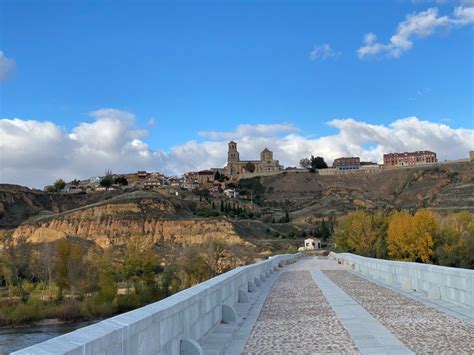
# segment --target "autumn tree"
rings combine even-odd
[[[435,240],[435,253],[434,258],[439,264],[447,266],[469,268],[474,269],[474,214],[466,211],[455,213],[451,213],[442,219]]]
[[[363,256],[383,258],[385,255],[384,242],[386,231],[386,220],[384,216],[380,214],[372,214],[360,211],[350,213],[341,219],[335,231],[334,237],[338,250],[356,253]]]
[[[433,238],[436,232],[436,222],[434,214],[430,211],[424,210],[420,210],[413,216],[406,212],[395,212],[390,216],[389,221],[387,238],[388,254],[391,258],[407,261],[430,262],[433,252]]]
[[[67,290],[71,292],[72,297],[80,296],[88,291],[89,287],[85,286],[88,277],[92,276],[88,271],[88,265],[84,261],[83,257],[85,252],[80,245],[67,238],[58,241],[56,247],[55,278],[55,282],[58,288],[58,299],[63,299],[64,291]]]

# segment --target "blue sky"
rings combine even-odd
[[[201,131],[234,132],[240,124],[290,124],[298,129],[298,137],[316,139],[337,134],[341,129],[328,124],[331,120],[352,118],[365,124],[389,126],[397,120],[412,116],[437,124],[445,124],[451,129],[465,129],[470,135],[474,127],[473,108],[473,33],[472,2],[462,1],[211,1],[1,1],[1,29],[0,50],[10,65],[7,79],[0,81],[0,118],[53,123],[67,136],[82,124],[95,122],[91,112],[109,108],[133,114],[133,124],[127,129],[143,131],[139,138],[151,152],[169,154],[173,148],[193,141],[204,145],[208,139]],[[424,14],[431,9],[437,11],[433,25],[403,35],[411,44],[395,47],[387,44],[408,15]],[[358,53],[368,32],[377,35],[369,44],[371,54],[361,57]],[[292,133],[282,130],[277,136],[286,136]],[[422,17],[415,25],[424,26]],[[363,146],[374,144],[370,138]],[[309,54],[318,47],[313,58]],[[4,147],[3,154],[7,154],[9,147]]]

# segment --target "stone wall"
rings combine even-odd
[[[389,285],[397,284],[406,290],[412,290],[424,292],[428,295],[430,299],[440,299],[466,308],[467,312],[474,316],[474,270],[433,265],[409,262],[384,260],[364,257],[348,253],[344,253],[336,254],[331,252],[329,256],[350,267],[355,271]]]
[[[188,289],[182,291],[163,300],[129,312],[122,314],[33,346],[18,351],[12,354],[20,355],[31,354],[66,354],[70,355],[89,354],[202,354],[197,341],[200,339],[226,318],[232,318],[233,306],[240,301],[245,300],[247,292],[258,292],[258,288],[263,280],[280,267],[297,260],[298,254],[285,254],[276,256],[262,262],[237,268]]]

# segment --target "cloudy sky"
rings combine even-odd
[[[237,140],[242,159],[255,159],[264,147],[270,148],[285,166],[296,166],[300,158],[313,154],[324,156],[329,163],[339,156],[357,155],[363,159],[380,162],[384,152],[428,149],[436,151],[440,160],[464,158],[474,149],[473,70],[474,0],[314,1],[134,1],[0,1],[0,182],[16,183],[39,188],[61,177],[67,180],[100,175],[108,168],[117,173],[143,169],[174,174],[224,165],[228,140]]]

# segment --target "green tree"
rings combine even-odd
[[[111,171],[110,170],[106,170],[105,175],[101,180],[100,183],[101,186],[104,187],[108,188],[112,185],[113,181],[113,176]]]
[[[128,181],[126,177],[124,176],[120,176],[116,177],[113,181],[114,183],[119,185],[126,186],[128,185]]]
[[[314,157],[313,154],[310,159],[310,161],[311,169],[315,170],[316,169],[324,169],[328,168],[328,167],[323,157],[318,156]]]
[[[64,180],[60,178],[61,179],[57,179],[54,183],[54,187],[57,192],[58,192],[64,189],[66,185],[66,184]]]

